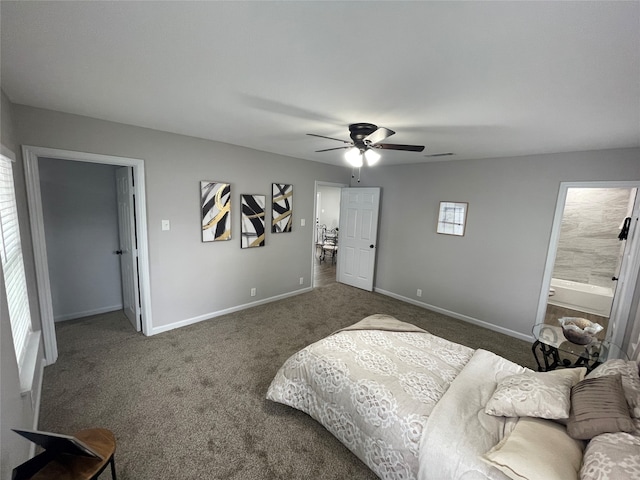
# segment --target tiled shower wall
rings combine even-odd
[[[621,225],[627,213],[632,190],[627,188],[569,188],[567,195],[553,277],[583,283],[612,288],[612,277],[616,274],[621,253],[622,242],[618,238]]]

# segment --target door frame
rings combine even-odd
[[[135,208],[138,239],[139,277],[139,284],[141,303],[141,318],[142,333],[146,335],[152,328],[152,321],[147,223],[144,160],[140,159],[23,145],[22,150],[33,248],[39,307],[46,365],[50,365],[56,362],[58,355],[48,267],[38,162],[39,158],[47,158],[132,167],[135,181],[134,190],[136,197]]]
[[[627,328],[637,280],[640,272],[640,231],[635,233],[640,206],[640,181],[594,181],[590,182],[561,182],[560,184],[552,228],[540,295],[536,319],[536,323],[543,323],[545,316],[548,300],[548,294],[556,258],[561,227],[568,189],[573,188],[637,188],[635,205],[632,214],[636,221],[632,223],[627,246],[629,258],[626,268],[621,269],[612,309],[614,316],[609,320],[613,326],[610,330],[609,338],[614,343],[623,348],[624,335]]]
[[[311,243],[311,288],[315,288],[315,261],[316,249],[315,240],[316,230],[315,226],[317,209],[317,200],[318,188],[319,186],[339,188],[341,189],[349,187],[349,184],[315,180],[314,186],[313,209],[313,225]],[[338,254],[339,256],[339,249]]]

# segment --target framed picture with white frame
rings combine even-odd
[[[437,227],[437,233],[442,234],[459,236],[463,236],[465,232],[466,221],[466,217],[468,209],[468,203],[464,202],[443,202],[440,203]]]

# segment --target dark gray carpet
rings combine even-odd
[[[227,315],[151,337],[135,333],[120,311],[56,325],[60,357],[57,363],[45,369],[39,429],[70,434],[85,428],[102,427],[113,431],[117,440],[116,463],[120,480],[192,479],[376,479],[375,475],[322,427],[305,414],[265,399],[266,390],[277,370],[292,353],[338,329],[350,325],[371,314],[386,313],[424,328],[432,333],[471,347],[490,350],[525,366],[534,367],[534,360],[528,343],[380,295],[335,283],[298,296]],[[110,479],[110,473],[106,470],[101,479]]]

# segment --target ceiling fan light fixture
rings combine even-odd
[[[367,149],[364,153],[364,155],[367,161],[367,165],[369,166],[373,166],[374,165],[380,160],[381,156],[379,153],[374,150],[370,149]]]
[[[362,152],[355,146],[350,148],[345,152],[344,156],[348,163],[353,167],[358,168],[363,165]]]
[[[426,148],[422,145],[416,145],[381,143],[387,138],[395,134],[393,130],[368,123],[355,123],[349,125],[349,129],[351,141],[310,133],[308,135],[340,142],[344,144],[349,144],[350,146],[335,147],[316,150],[317,153],[345,149],[344,157],[348,164],[354,168],[361,168],[366,160],[367,166],[373,166],[381,159],[381,155],[376,151],[379,149],[394,150],[412,152],[421,152]]]

